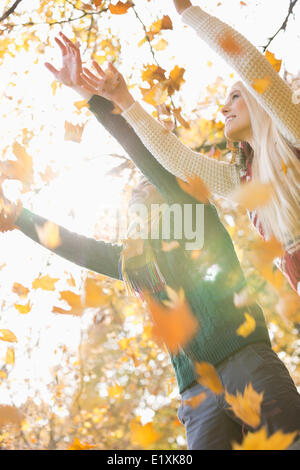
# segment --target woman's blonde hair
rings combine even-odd
[[[262,183],[271,183],[274,188],[274,195],[268,204],[258,209],[257,212],[258,219],[263,229],[266,239],[268,239],[273,235],[281,242],[286,244],[294,241],[297,235],[300,236],[300,220],[299,216],[300,198],[300,193],[299,189],[300,181],[300,162],[296,154],[296,150],[291,147],[280,133],[274,123],[272,119],[255,98],[247,89],[243,83],[239,81],[233,87],[239,90],[247,105],[250,116],[253,136],[253,146],[252,179]]]

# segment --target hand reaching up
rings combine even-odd
[[[188,0],[173,0],[174,5],[176,9],[179,14],[182,14],[184,10],[192,6],[192,3]]]

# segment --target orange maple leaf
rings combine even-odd
[[[259,94],[263,94],[269,87],[271,83],[271,78],[268,76],[267,76],[260,79],[255,79],[252,84],[252,86]]]
[[[209,190],[203,181],[199,176],[195,176],[195,175],[191,177],[186,175],[187,182],[184,181],[178,178],[177,179],[179,185],[183,190],[184,191],[192,196],[196,199],[200,201],[200,202],[207,203],[211,194]]]
[[[207,396],[206,392],[201,392],[201,393],[184,401],[185,404],[194,408],[198,407],[206,398]]]
[[[267,59],[271,64],[276,71],[279,72],[281,68],[282,62],[282,60],[280,60],[276,59],[275,55],[271,52],[267,50],[265,56]]]
[[[32,283],[32,288],[35,289],[41,288],[43,290],[50,291],[54,291],[55,289],[55,283],[60,279],[58,278],[52,278],[48,275],[47,275],[35,279]]]
[[[235,415],[239,418],[245,423],[254,428],[259,427],[261,416],[261,405],[263,398],[263,392],[259,394],[253,388],[251,383],[245,387],[243,394],[242,395],[239,391],[236,396],[232,395],[225,391],[225,398],[227,402],[231,407]]]
[[[224,390],[223,391],[223,387],[216,370],[213,365],[206,362],[203,362],[195,364],[197,373],[200,375],[199,376],[197,380],[199,383],[213,391],[216,394],[222,394]]]
[[[220,47],[226,52],[230,54],[236,55],[240,55],[242,52],[242,48],[240,45],[232,35],[230,32],[227,32],[223,35],[222,35],[218,42]]]
[[[239,185],[230,195],[229,198],[232,200],[248,209],[250,211],[252,211],[267,204],[270,200],[273,194],[273,188],[271,184],[267,183],[260,183],[255,181],[251,181],[251,182]]]
[[[133,4],[132,2],[128,2],[124,3],[120,1],[117,1],[119,2],[115,5],[114,5],[110,3],[109,7],[108,7],[111,13],[119,15],[126,14],[129,8],[130,8],[134,5]]]
[[[31,307],[32,307],[29,301],[28,302],[26,305],[18,304],[14,304],[15,308],[20,312],[18,313],[25,314],[26,314],[30,312],[31,311]]]

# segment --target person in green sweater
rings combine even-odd
[[[198,331],[187,344],[182,344],[178,351],[170,354],[182,400],[178,413],[179,420],[185,425],[188,449],[231,450],[233,441],[241,443],[244,431],[256,430],[236,416],[225,399],[225,393],[216,394],[200,383],[195,363],[206,362],[215,367],[224,388],[230,394],[243,393],[247,384],[251,383],[258,394],[263,392],[259,427],[264,426],[270,436],[274,431],[295,432],[295,440],[300,430],[300,396],[287,369],[272,349],[263,313],[260,307],[256,304],[240,309],[234,305],[234,295],[247,285],[229,235],[219,219],[216,209],[211,203],[204,203],[204,244],[199,257],[194,259],[186,248],[187,238],[176,239],[173,232],[167,241],[178,241],[178,246],[170,251],[162,250],[163,237],[144,239],[142,252],[127,256],[125,246],[98,241],[73,233],[59,226],[61,244],[52,251],[78,265],[113,278],[125,280],[138,295],[148,294],[161,303],[169,298],[167,286],[176,291],[182,289],[191,312],[199,325]],[[156,200],[161,204],[161,197],[168,204],[190,205],[194,212],[200,202],[182,190],[175,177],[166,170],[156,161],[121,115],[112,114],[115,83],[109,79],[109,72],[102,72],[107,86],[105,96],[88,95],[90,109],[97,119],[118,141],[150,183],[143,180],[133,193],[132,203],[142,202],[148,206]],[[63,53],[63,67],[59,72],[48,64],[48,68],[65,84],[79,90],[82,96],[88,91],[83,79],[79,49],[62,35],[57,41]],[[14,224],[24,233],[40,244],[35,226],[45,224],[45,219],[23,208]],[[256,327],[247,337],[238,335],[237,330],[245,321],[245,311],[255,319]],[[203,392],[207,393],[205,400],[195,408],[188,405],[185,401]],[[211,276],[211,266],[219,267]]]

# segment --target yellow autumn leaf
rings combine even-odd
[[[18,341],[14,333],[7,329],[0,329],[0,340],[10,342],[16,342]]]
[[[26,314],[30,312],[31,311],[31,307],[32,307],[30,303],[30,301],[27,301],[29,302],[25,305],[19,304],[14,304],[15,308],[20,312],[18,313],[25,314]]]
[[[17,294],[21,297],[26,297],[29,292],[30,292],[28,288],[25,287],[21,284],[15,282],[13,285],[13,292]]]
[[[88,100],[80,100],[82,101],[78,101],[74,102],[74,106],[78,109],[76,110],[81,110],[82,108],[87,107],[87,108],[89,107],[88,102]]]
[[[133,444],[137,444],[145,448],[146,448],[160,439],[161,433],[156,432],[154,428],[152,423],[148,423],[144,425],[134,420],[132,420],[130,424],[130,437]]]
[[[263,398],[263,393],[257,393],[253,388],[251,383],[245,387],[243,395],[239,391],[236,396],[232,395],[225,391],[225,398],[227,402],[231,407],[235,415],[239,418],[245,423],[254,428],[259,427],[261,416],[261,405]]]
[[[216,394],[222,394],[224,390],[223,391],[223,386],[218,375],[216,370],[213,365],[205,362],[200,362],[202,363],[196,363],[196,370],[199,376],[197,380],[199,383],[213,391]]]
[[[241,445],[234,443],[233,446],[233,450],[285,450],[292,444],[297,432],[289,433],[285,434],[280,431],[278,431],[269,437],[268,438],[265,426],[258,431],[254,433],[249,432],[245,437]]]
[[[36,223],[35,225],[36,231],[39,239],[41,243],[45,246],[50,249],[54,249],[60,245],[61,241],[59,233],[59,226],[54,223],[50,221],[46,221],[44,225],[39,227]]]
[[[244,313],[245,319],[246,319],[244,323],[238,327],[237,331],[236,329],[237,335],[241,336],[245,338],[247,337],[255,330],[256,326],[256,322],[254,318],[250,315],[248,313]]]
[[[81,296],[71,291],[61,291],[60,294],[60,300],[64,300],[68,303],[71,308],[71,310],[66,310],[59,307],[54,306],[52,310],[53,314],[54,313],[68,314],[76,316],[81,316],[83,312],[84,308],[84,304],[83,306],[81,299]]]
[[[89,277],[87,277],[85,281],[85,307],[89,307],[96,308],[107,303],[108,303],[109,296],[104,294],[103,293],[101,288],[98,282],[96,282],[93,278]]]
[[[252,84],[252,86],[259,94],[263,94],[269,87],[271,83],[271,78],[267,76],[266,77],[259,79],[255,79]]]
[[[276,59],[275,54],[269,51],[266,51],[265,57],[266,57],[269,62],[270,62],[274,69],[278,72],[280,72],[282,61],[283,60],[280,60]]]
[[[206,399],[207,395],[205,392],[201,392],[201,393],[197,395],[186,400],[184,400],[184,404],[185,404],[188,406],[195,408],[197,407]]]
[[[73,442],[68,448],[68,450],[87,450],[95,447],[97,446],[93,445],[86,443],[81,443],[79,439],[77,438],[75,438]]]
[[[55,289],[55,283],[60,279],[58,278],[52,278],[48,275],[41,277],[35,279],[32,283],[32,288],[35,289],[41,288],[43,290],[50,291],[54,291]]]
[[[118,384],[116,384],[108,388],[108,396],[111,398],[117,398],[122,396],[123,392],[123,387],[122,387]]]
[[[2,379],[6,379],[7,377],[7,375],[5,371],[0,370],[0,378]]]
[[[8,347],[10,348],[7,348],[5,360],[6,364],[8,364],[13,365],[15,362],[15,353],[14,348]]]

